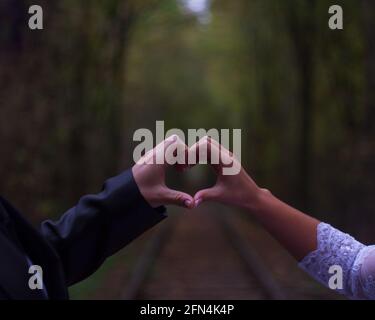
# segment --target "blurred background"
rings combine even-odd
[[[164,120],[167,128],[242,128],[242,163],[258,183],[289,203],[352,234],[365,243],[375,242],[375,4],[372,0],[336,0],[344,9],[344,31],[333,31],[328,28],[330,0],[92,0],[88,1],[66,0],[0,0],[0,177],[0,192],[22,210],[36,226],[44,218],[57,218],[84,194],[98,192],[105,179],[132,165],[133,134],[136,129],[147,128],[155,132],[155,120]],[[206,204],[200,211],[187,214],[171,208],[171,222],[158,226],[105,263],[103,267],[87,280],[71,288],[73,299],[170,298],[238,298],[242,299],[275,298],[272,293],[279,292],[287,298],[314,299],[339,299],[299,272],[294,261],[245,214],[228,208]],[[169,175],[170,184],[186,190],[196,190],[213,179],[207,168],[198,168],[180,177]],[[27,27],[29,5],[40,4],[44,11],[44,31],[32,31]]]

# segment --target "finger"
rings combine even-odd
[[[152,150],[146,155],[146,160],[149,161],[148,163],[156,164],[173,165],[179,166],[181,170],[187,165],[187,158],[188,148],[184,142],[176,135],[172,135],[160,143]]]
[[[224,147],[218,142],[214,139],[210,137],[204,137],[197,143],[196,147],[198,151],[196,151],[196,157],[200,160],[203,154],[204,159],[207,158],[209,163],[213,168],[217,174],[223,174],[224,168],[233,167],[236,162],[236,160],[232,152],[231,152]]]
[[[235,161],[236,161],[234,154],[229,150],[227,149],[221,144],[214,139],[210,138],[209,139],[209,143],[216,147],[219,153],[219,159],[221,167],[229,167],[233,166]]]
[[[165,158],[166,150],[168,150],[169,147],[178,141],[178,136],[176,135],[172,135],[157,145],[154,150],[153,156],[155,161],[158,161],[155,163],[161,164],[165,164],[166,160]]]
[[[181,139],[177,136],[179,135],[173,134],[175,135],[172,135],[164,140],[160,145],[164,144],[165,149],[172,145],[173,144],[177,142],[181,142]]]
[[[217,189],[215,187],[211,187],[213,188],[204,189],[197,192],[194,196],[195,207],[196,207],[200,204],[205,201],[214,201],[218,199],[219,198],[219,194]]]
[[[212,154],[216,155],[218,159],[217,160],[221,166],[227,166],[232,165],[234,160],[234,156],[232,152],[227,149],[217,141],[211,137],[207,137],[207,143],[211,146]]]
[[[171,165],[175,167],[178,171],[183,171],[188,165],[188,146],[177,136],[175,137],[177,137],[175,141],[167,146],[165,150],[165,159],[166,165]]]
[[[165,203],[167,204],[171,204],[179,206],[186,208],[192,208],[195,206],[193,197],[186,193],[179,191],[167,188],[165,188],[164,191],[164,195]]]
[[[164,163],[165,158],[164,160],[165,149],[175,142],[177,139],[177,135],[173,135],[159,143],[157,146],[150,150],[146,152],[146,153],[139,161],[140,163],[149,164],[160,164]]]
[[[221,168],[220,159],[220,148],[217,146],[221,146],[217,143],[212,143],[214,140],[209,137],[204,137],[192,146],[189,150],[189,164],[193,163],[191,162],[202,164],[210,164],[217,174],[221,173],[220,166]]]

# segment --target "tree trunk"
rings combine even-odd
[[[297,185],[298,190],[297,199],[299,208],[303,210],[311,210],[310,191],[310,186],[312,161],[313,133],[312,135],[313,125],[313,96],[314,74],[314,67],[313,63],[314,49],[315,26],[314,13],[316,4],[316,0],[311,0],[308,4],[308,14],[305,13],[306,7],[299,7],[295,1],[290,1],[286,7],[287,26],[288,26],[294,48],[296,59],[296,65],[298,76],[300,83],[299,91],[300,115],[300,137],[298,151],[299,157]]]

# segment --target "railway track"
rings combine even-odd
[[[176,216],[168,219],[164,226],[155,233],[138,259],[126,288],[121,297],[126,300],[139,299],[240,299],[287,299],[286,293],[251,244],[240,232],[230,217],[217,212],[205,212],[202,208],[200,212],[194,212],[183,217]]]

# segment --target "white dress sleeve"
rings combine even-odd
[[[322,284],[341,293],[352,299],[371,299],[375,300],[375,246],[366,246],[357,241],[351,236],[340,231],[325,223],[319,223],[317,231],[317,237],[318,245],[317,250],[307,255],[299,264],[301,268]],[[337,276],[333,282],[334,286],[332,288],[332,279],[339,274],[337,270],[342,271],[342,281],[337,281]]]

